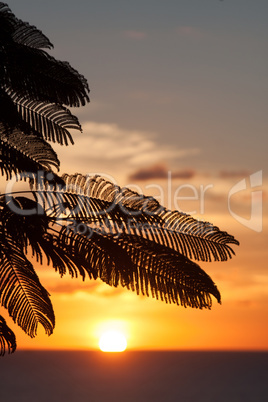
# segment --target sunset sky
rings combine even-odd
[[[75,146],[55,148],[61,161],[61,172],[99,173],[123,186],[127,185],[140,192],[153,195],[168,208],[182,210],[199,219],[206,220],[234,235],[240,242],[240,246],[235,248],[236,256],[227,262],[204,263],[200,264],[217,284],[222,296],[221,306],[214,298],[211,310],[187,309],[140,296],[121,288],[113,289],[98,281],[62,278],[49,267],[38,267],[38,274],[43,285],[50,293],[56,316],[56,326],[53,336],[47,337],[40,326],[37,338],[31,340],[8,318],[8,324],[16,333],[19,348],[39,348],[96,349],[102,330],[117,329],[125,333],[130,349],[268,349],[268,276],[267,272],[268,250],[267,169],[268,85],[267,74],[268,0],[140,0],[132,1],[9,0],[8,4],[16,16],[38,27],[54,44],[52,55],[58,59],[67,61],[89,80],[91,104],[73,111],[78,116],[83,127],[83,133],[74,133]]]

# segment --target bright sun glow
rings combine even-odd
[[[118,331],[113,330],[109,330],[102,334],[102,335],[99,341],[99,346],[101,351],[106,352],[122,352],[126,349],[127,345],[127,342],[125,337],[124,334]]]

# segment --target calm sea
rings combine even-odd
[[[81,402],[87,401],[98,402],[148,402],[153,401],[210,402],[268,402],[268,353],[256,352],[131,352],[108,354],[99,352],[77,351],[19,351],[12,355],[7,355],[0,359],[0,402],[7,402]]]

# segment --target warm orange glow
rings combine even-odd
[[[104,332],[99,341],[99,346],[102,352],[122,352],[126,349],[127,345],[127,342],[125,337],[123,333],[113,330],[109,330],[111,331]]]
[[[100,281],[73,279],[66,274],[62,279],[51,267],[43,266],[34,265],[41,282],[50,294],[57,320],[53,335],[48,337],[40,324],[38,331],[38,336],[33,339],[29,337],[12,321],[5,309],[1,312],[10,327],[16,333],[18,349],[68,349],[99,350],[99,341],[102,335],[108,331],[113,330],[124,334],[127,339],[127,350],[268,350],[268,322],[264,319],[268,314],[268,300],[267,296],[268,280],[266,267],[268,255],[267,243],[268,223],[268,210],[264,203],[263,232],[257,233],[235,221],[231,215],[227,213],[224,196],[216,202],[208,197],[214,189],[209,189],[206,194],[207,200],[205,207],[207,215],[201,215],[202,220],[211,221],[221,228],[235,235],[242,244],[235,249],[236,256],[226,262],[200,263],[201,268],[205,270],[217,284],[222,296],[222,305],[218,304],[213,297],[212,310],[186,309],[176,305],[168,305],[158,300],[140,296],[122,287],[111,287]],[[215,189],[221,188],[219,192],[226,193],[226,189],[221,187],[222,181],[213,182]],[[198,210],[198,205],[190,205],[189,210]],[[241,203],[245,207],[241,213],[242,217],[247,206]],[[200,185],[196,182],[195,187],[199,189]]]

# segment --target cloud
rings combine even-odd
[[[72,282],[65,283],[61,283],[60,280],[48,286],[49,290],[49,291],[52,295],[56,293],[72,294],[78,292],[86,292],[90,293],[94,291],[100,286],[98,282],[93,281],[90,283],[85,284],[84,282],[72,279]]]
[[[122,128],[115,124],[103,123],[99,123],[90,121],[83,123],[83,135],[77,135],[75,139],[76,147],[75,152],[69,153],[68,165],[70,165],[72,158],[77,170],[80,165],[88,166],[90,164],[91,166],[99,164],[100,166],[109,165],[116,169],[120,169],[126,171],[143,165],[147,165],[184,157],[199,153],[199,148],[182,149],[175,146],[159,144],[156,135],[152,133],[144,131],[126,129]]]
[[[126,30],[128,31],[124,31],[124,35],[129,38],[132,39],[137,40],[141,40],[147,37],[147,33],[143,31],[131,30]]]
[[[103,297],[113,297],[116,295],[120,295],[126,291],[123,287],[113,287],[106,284],[98,280],[91,281],[86,283],[81,281],[79,281],[72,279],[73,280],[66,282],[68,283],[63,283],[60,281],[55,282],[49,286],[48,286],[50,294],[53,296],[55,294],[65,294],[72,295],[78,293],[85,293],[96,296]]]
[[[156,164],[146,168],[142,168],[137,170],[133,173],[129,175],[129,180],[135,181],[134,180],[144,181],[152,179],[166,179],[168,176],[168,171],[167,167],[163,164]],[[172,178],[175,179],[175,178],[182,179],[191,179],[195,174],[195,170],[185,169],[183,170],[175,171],[174,173],[172,170]]]

